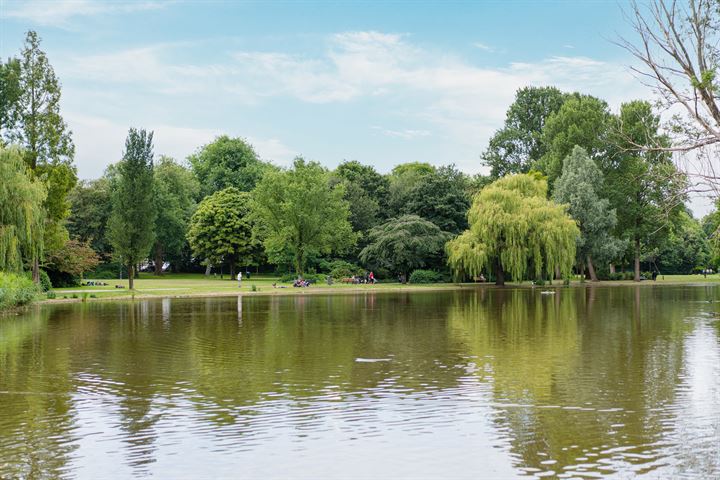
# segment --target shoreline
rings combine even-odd
[[[643,281],[639,282],[629,281],[574,282],[569,285],[556,284],[539,286],[527,283],[498,286],[492,283],[428,284],[421,285],[387,286],[376,288],[371,286],[335,288],[319,287],[296,288],[292,287],[258,291],[241,291],[236,293],[229,291],[168,294],[156,293],[143,293],[119,295],[110,295],[91,298],[61,298],[37,300],[26,306],[39,305],[117,301],[127,301],[176,298],[203,298],[273,296],[343,295],[348,295],[394,293],[404,293],[474,290],[484,289],[503,290],[523,289],[554,290],[569,288],[641,287],[684,286],[694,287],[709,286],[720,286],[720,278],[716,281],[676,281],[670,280],[657,282],[653,281]],[[95,290],[88,290],[86,294],[95,294],[104,292]]]

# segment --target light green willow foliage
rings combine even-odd
[[[15,148],[0,148],[0,197],[0,271],[7,271],[18,272],[22,271],[24,261],[33,262],[41,258],[43,251],[43,240],[45,213],[43,206],[47,193],[43,183],[33,179],[29,173],[21,152]]]
[[[449,264],[457,274],[479,275],[483,270],[491,272],[498,262],[503,270],[510,273],[515,280],[523,280],[529,265],[533,265],[535,277],[540,277],[544,270],[550,277],[557,268],[565,275],[569,275],[575,259],[575,244],[579,231],[575,221],[568,216],[566,207],[547,200],[547,181],[532,174],[519,174],[505,177],[487,186],[476,195],[468,214],[470,228],[446,245]]]

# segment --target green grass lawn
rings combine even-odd
[[[396,282],[381,281],[374,285],[351,285],[336,283],[330,286],[320,282],[308,288],[294,288],[288,283],[280,283],[277,277],[265,275],[254,275],[249,279],[243,279],[242,288],[238,288],[236,280],[230,280],[226,275],[224,279],[215,276],[206,277],[202,274],[167,274],[157,277],[149,273],[143,273],[140,278],[135,280],[135,296],[142,296],[229,295],[240,293],[252,293],[254,285],[256,292],[282,294],[309,293],[313,291],[334,292],[354,292],[425,288],[457,288],[457,284],[450,283],[415,285],[402,285]],[[88,297],[92,295],[97,298],[125,297],[134,293],[128,290],[128,281],[113,279],[86,279],[107,282],[108,287],[88,286],[53,289],[57,299]],[[643,280],[642,284],[660,284],[705,283],[720,282],[720,275],[714,274],[706,277],[702,275],[673,275],[659,276],[656,282]],[[635,284],[631,281],[612,281],[610,282],[600,282],[598,285]],[[272,288],[274,282],[287,288]],[[579,280],[574,280],[572,285],[580,285]],[[552,284],[558,287],[561,283],[556,281]],[[123,285],[122,289],[115,288],[115,285]],[[530,282],[525,282],[521,285],[530,286]],[[474,284],[462,284],[467,287]]]

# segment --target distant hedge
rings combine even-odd
[[[443,277],[440,273],[430,270],[425,270],[419,269],[414,271],[413,271],[409,279],[409,283],[414,284],[439,283],[443,281]]]
[[[3,310],[27,304],[31,302],[39,291],[39,287],[33,283],[31,279],[26,276],[0,272],[0,310]]]

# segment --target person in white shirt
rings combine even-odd
[[[237,276],[238,283],[238,287],[241,288],[242,277],[242,273],[240,271]]]

